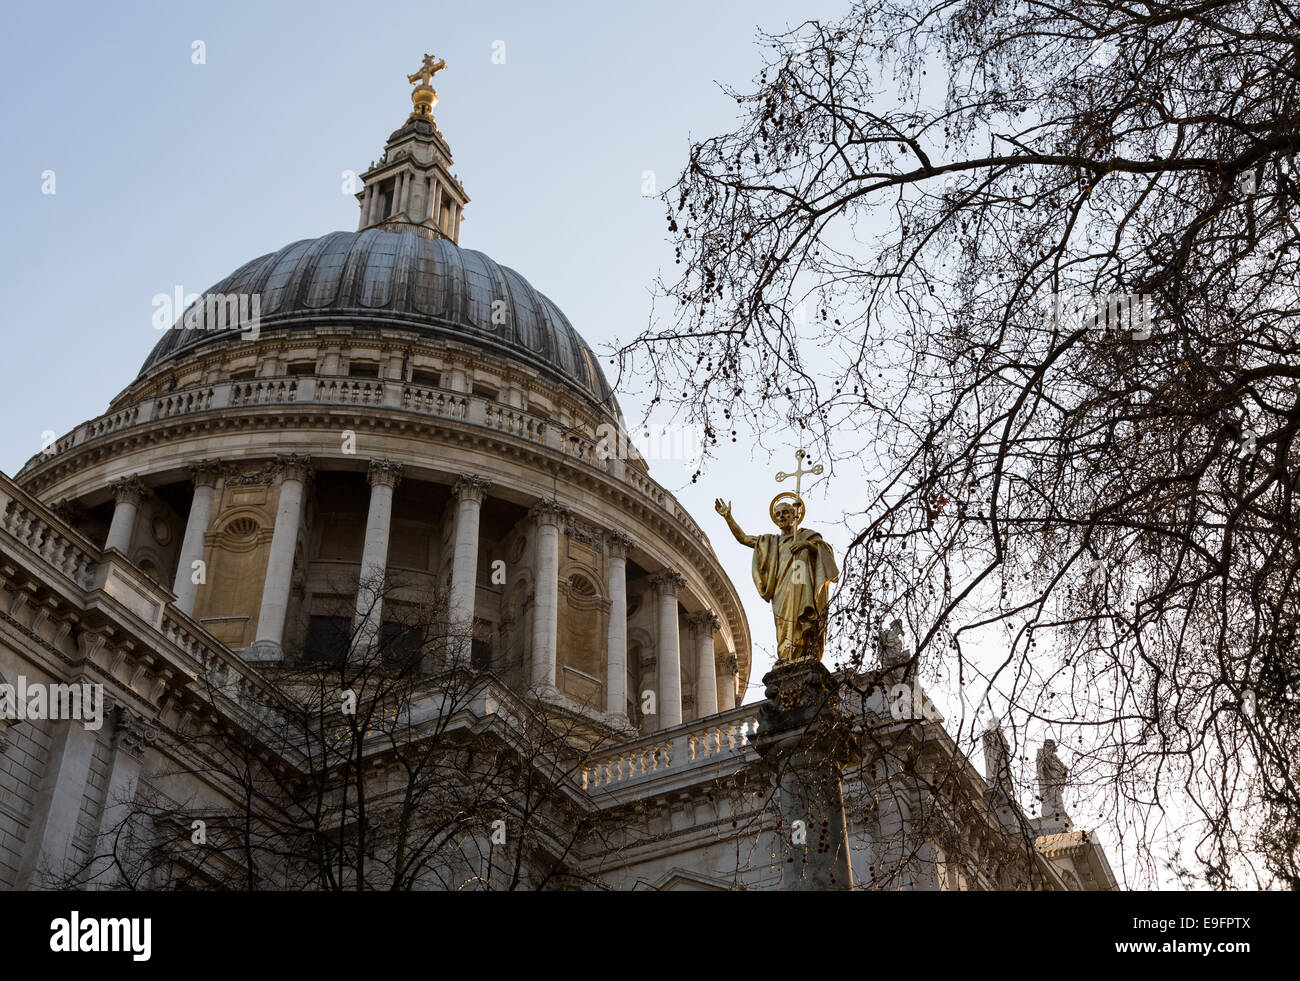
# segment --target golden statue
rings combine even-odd
[[[797,466],[795,473],[777,473],[778,482],[792,476],[796,479],[796,492],[783,492],[774,497],[768,512],[781,534],[746,535],[731,515],[730,503],[717,498],[714,508],[723,516],[737,541],[754,550],[752,569],[753,580],[762,598],[772,604],[777,637],[777,663],[811,658],[821,661],[826,637],[829,584],[838,580],[838,570],[831,546],[815,531],[799,527],[807,511],[800,495],[802,475],[822,474],[821,465],[805,470],[801,465],[806,455],[801,449],[796,454]]]
[[[432,111],[438,100],[437,94],[432,85],[432,80],[437,73],[447,67],[444,59],[439,59],[435,61],[435,57],[426,53],[423,58],[422,65],[418,72],[408,75],[408,83],[417,84],[411,95],[414,108],[410,119],[426,118],[432,121]]]

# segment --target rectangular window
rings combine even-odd
[[[499,393],[497,389],[489,385],[482,383],[475,383],[472,387],[472,393],[477,396],[493,400],[497,400]]]
[[[390,621],[383,623],[381,630],[381,645],[385,659],[391,662],[406,663],[420,656],[423,645],[423,631],[420,626]]]
[[[291,376],[307,376],[314,375],[316,371],[316,364],[312,361],[301,361],[288,364],[287,369],[287,374]]]
[[[349,369],[348,373],[350,377],[359,378],[378,378],[379,370],[378,364],[365,362],[353,362],[349,364]]]
[[[438,372],[423,370],[413,370],[411,376],[411,382],[414,384],[429,387],[440,387],[441,378]]]
[[[350,643],[352,620],[347,617],[311,616],[309,620],[307,639],[303,658],[309,662],[320,662],[332,664],[343,664],[346,659]]]
[[[254,369],[247,369],[241,371],[233,372],[230,376],[230,380],[237,381],[243,381],[255,379],[256,373]]]

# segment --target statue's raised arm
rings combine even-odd
[[[715,509],[724,517],[733,535],[739,543],[751,548],[755,547],[756,540],[754,536],[746,535],[732,516],[730,502],[725,502],[719,497],[715,502]]]

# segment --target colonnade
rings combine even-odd
[[[658,729],[683,723],[682,662],[687,657],[696,679],[695,704],[697,718],[728,710],[735,706],[735,655],[718,665],[713,640],[720,621],[707,610],[687,616],[684,649],[677,594],[687,582],[676,570],[664,569],[650,576],[656,641]],[[254,643],[243,653],[248,660],[280,661],[296,548],[312,467],[309,457],[286,456],[275,461],[279,492]],[[560,538],[570,513],[559,502],[542,498],[529,511],[536,538],[530,686],[543,696],[556,694],[560,590]],[[402,466],[387,460],[372,460],[368,468],[369,497],[354,624],[357,644],[373,643],[381,630],[383,607],[382,583],[386,574],[394,494],[402,475]],[[453,646],[468,648],[475,617],[481,512],[491,482],[474,475],[464,475],[453,485],[454,531],[448,617]],[[606,654],[605,712],[616,720],[626,721],[628,650],[627,556],[634,543],[620,530],[604,532],[609,608]],[[204,559],[204,539],[212,519],[221,467],[206,461],[193,469],[194,496],[181,545],[174,588],[178,610],[193,615],[198,585],[193,571]],[[145,488],[135,477],[113,484],[115,507],[106,546],[127,552]]]

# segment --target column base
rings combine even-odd
[[[281,644],[270,640],[258,640],[239,653],[245,661],[259,663],[274,663],[283,661],[284,656]]]

